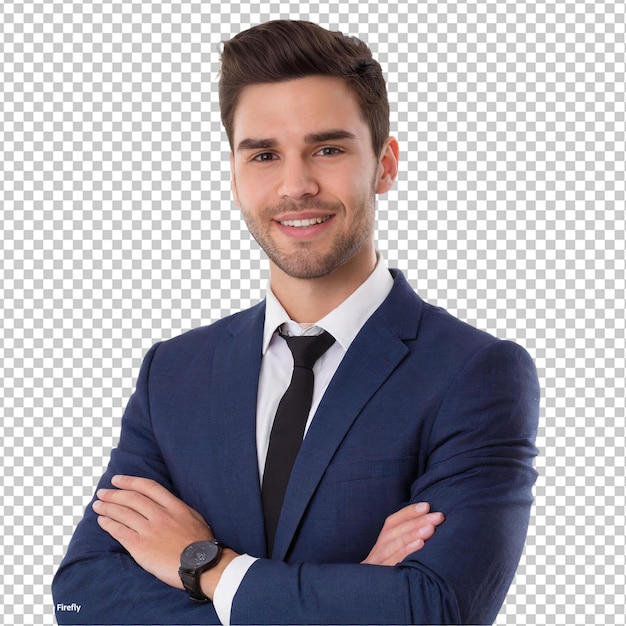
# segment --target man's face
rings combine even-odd
[[[375,193],[386,191],[394,184],[397,149],[388,145],[379,159],[373,152],[369,127],[363,118],[355,97],[341,78],[313,76],[279,83],[263,83],[246,87],[240,94],[234,117],[233,153],[231,157],[234,196],[251,233],[276,267],[289,276],[307,279],[322,277],[347,264],[359,265],[368,257],[370,264],[373,252]]]

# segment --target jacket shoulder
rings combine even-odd
[[[195,354],[202,353],[212,350],[222,342],[247,330],[252,333],[262,333],[264,318],[265,305],[264,301],[251,308],[229,315],[210,324],[194,328],[174,337],[162,341],[153,346],[153,350],[158,349],[158,357],[168,355],[171,359],[174,355],[178,358],[188,358]]]

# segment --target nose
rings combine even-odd
[[[316,195],[320,189],[312,167],[305,159],[296,157],[289,158],[285,157],[283,163],[281,170],[278,191],[279,196],[284,199],[299,200],[306,196]]]

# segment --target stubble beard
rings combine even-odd
[[[361,201],[357,213],[360,217],[351,226],[350,231],[337,233],[331,245],[322,254],[316,249],[318,245],[316,241],[306,241],[296,242],[296,249],[290,253],[282,250],[270,233],[271,226],[262,229],[261,222],[271,225],[273,216],[309,208],[322,209],[333,215],[345,214],[345,206],[339,202],[322,202],[313,200],[296,205],[295,203],[285,203],[264,209],[263,221],[254,219],[251,214],[242,207],[242,212],[249,231],[271,261],[288,276],[300,279],[317,279],[328,275],[338,268],[345,264],[361,250],[373,236],[374,228],[374,198],[373,193]]]

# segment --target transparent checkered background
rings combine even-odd
[[[623,1],[475,1],[299,3],[23,1],[0,2],[0,188],[2,236],[2,562],[4,624],[53,624],[50,581],[118,435],[121,416],[144,354],[151,344],[255,303],[262,297],[268,270],[230,201],[227,145],[220,126],[216,92],[220,42],[253,24],[277,17],[305,18],[365,38],[387,71],[395,132],[402,145],[403,169],[396,187],[379,205],[379,244],[390,265],[402,267],[420,294],[476,326],[524,345],[536,359],[543,389],[536,500],[526,551],[497,624],[624,624],[625,586],[625,315],[625,10]]]

